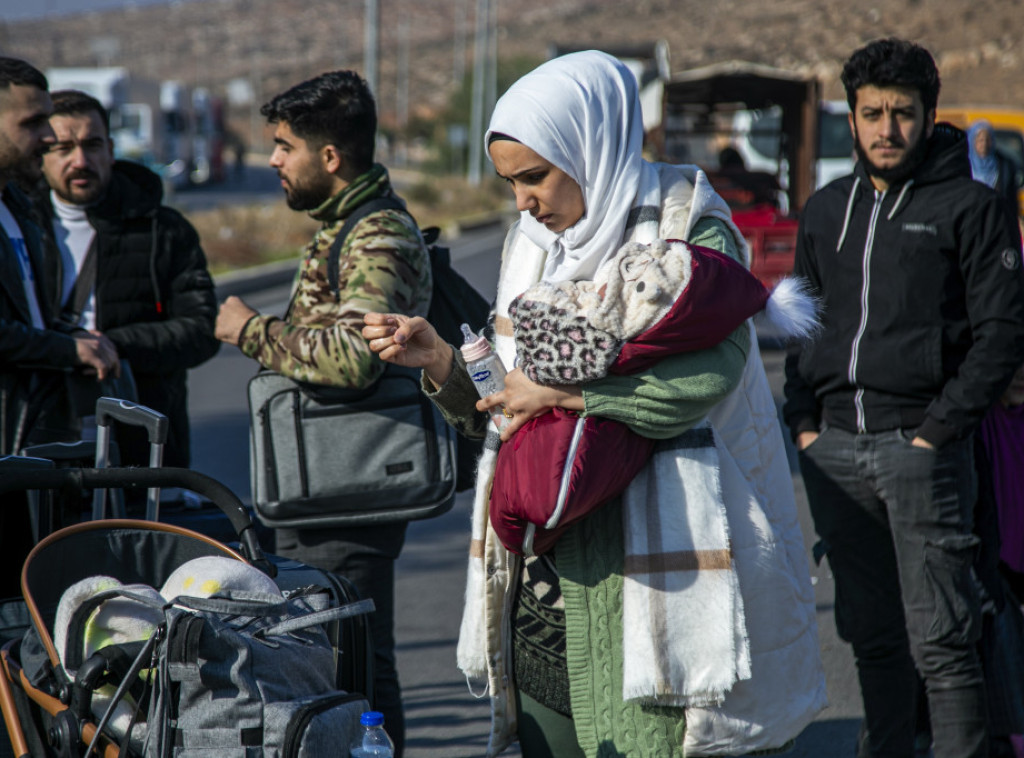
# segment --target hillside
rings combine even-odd
[[[1024,0],[914,0],[884,4],[874,0],[714,0],[705,3],[692,0],[498,0],[499,55],[542,60],[550,43],[596,47],[663,38],[669,41],[673,71],[728,59],[741,59],[815,73],[823,80],[825,97],[839,97],[838,66],[851,50],[872,38],[893,34],[909,37],[927,46],[936,55],[944,81],[942,103],[982,103],[1024,106]],[[362,68],[364,0],[180,0],[165,4],[15,23],[0,23],[0,52],[28,59],[40,67],[107,64],[128,66],[134,75],[151,79],[178,78],[223,92],[229,80],[244,79],[252,84],[258,103],[293,83],[333,67]],[[408,40],[409,96],[412,112],[427,115],[445,103],[458,70],[471,71],[473,0],[380,0],[381,38],[379,101],[384,123],[394,122],[401,40]],[[464,30],[462,66],[456,63],[460,27]]]

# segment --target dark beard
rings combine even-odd
[[[329,175],[316,175],[309,184],[297,185],[291,183],[286,191],[286,202],[290,209],[300,211],[307,211],[316,209],[332,196],[332,187]]]
[[[25,155],[10,153],[0,157],[0,164],[4,164],[0,169],[0,173],[23,189],[27,191],[42,181],[42,159],[40,155]]]
[[[928,138],[922,133],[915,144],[905,155],[902,161],[895,166],[888,168],[881,168],[871,162],[861,144],[859,137],[855,132],[854,147],[859,160],[863,163],[868,174],[883,181],[890,186],[901,184],[911,177],[924,160],[928,147]]]
[[[35,161],[28,161],[18,165],[12,176],[13,180],[21,187],[31,187],[41,179],[42,175],[40,164]]]

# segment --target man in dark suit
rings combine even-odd
[[[0,56],[0,455],[16,454],[26,443],[72,437],[74,430],[59,411],[60,392],[54,392],[55,379],[72,370],[85,371],[100,380],[118,368],[117,351],[108,339],[82,331],[68,332],[56,329],[48,300],[39,229],[31,222],[28,202],[15,185],[39,180],[44,141],[54,135],[48,121],[52,107],[45,76],[27,62]],[[17,593],[21,564],[31,545],[26,509],[14,498],[3,498],[0,504],[0,598]]]

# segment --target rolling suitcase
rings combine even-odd
[[[365,694],[370,704],[374,702],[373,684],[374,680],[374,650],[369,618],[363,614],[335,623],[329,631],[329,636],[342,657],[337,668],[337,685],[339,689]],[[359,593],[351,582],[343,576],[322,570],[284,557],[268,554],[267,558],[276,568],[274,579],[280,589],[286,594],[312,586],[322,587],[329,592],[335,605],[343,605],[360,600]]]
[[[97,400],[95,415],[97,433],[95,442],[84,439],[74,442],[57,442],[32,445],[21,450],[20,455],[29,458],[51,460],[53,466],[60,468],[105,468],[119,465],[120,459],[118,444],[111,439],[111,427],[114,420],[130,426],[141,426],[147,430],[150,444],[149,466],[160,467],[163,447],[166,441],[168,422],[164,415],[131,401],[108,397],[102,397]],[[35,543],[60,526],[76,523],[85,515],[79,512],[86,493],[81,489],[66,486],[61,492],[29,491],[28,497],[33,538]],[[98,488],[92,492],[92,519],[105,518],[108,500],[108,489]],[[121,489],[109,490],[109,499],[112,515],[121,518],[126,516],[124,493]],[[152,516],[149,520],[157,520],[159,489],[150,491],[147,503],[147,517]]]
[[[76,523],[83,518],[107,517],[108,511],[116,518],[131,517],[174,524],[225,542],[234,541],[235,534],[230,523],[218,507],[208,499],[194,496],[191,503],[167,503],[161,501],[161,487],[148,490],[144,508],[137,502],[127,502],[122,488],[104,489],[91,492],[91,515],[77,512],[86,494],[82,492],[29,493],[34,542],[60,526]],[[97,433],[95,442],[85,440],[69,443],[60,442],[35,445],[21,450],[21,456],[50,460],[59,468],[103,468],[120,466],[120,449],[112,434],[114,422],[126,426],[140,427],[146,432],[150,447],[148,453],[150,467],[160,467],[168,429],[168,420],[162,414],[138,403],[104,396],[97,401],[96,415]],[[273,549],[274,531],[256,521],[256,527],[261,545]]]
[[[145,428],[150,448],[149,455],[149,467],[158,468],[162,465],[163,451],[170,423],[165,415],[140,404],[125,400],[108,397],[102,397],[97,400],[96,409],[97,436],[96,441],[96,468],[101,469],[106,468],[110,462],[111,427],[113,422],[117,421],[130,426],[136,426]],[[159,521],[159,487],[150,487],[147,492],[146,521]],[[94,492],[92,520],[106,518],[106,507],[107,489],[98,489]]]

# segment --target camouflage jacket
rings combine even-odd
[[[239,348],[266,368],[297,380],[358,389],[373,384],[385,366],[370,350],[361,333],[364,313],[376,311],[425,316],[429,306],[432,283],[429,255],[415,222],[402,211],[384,210],[368,214],[353,227],[341,250],[338,298],[331,293],[327,275],[328,252],[348,215],[358,206],[377,197],[393,194],[386,169],[379,164],[309,214],[323,224],[307,248],[303,262],[297,273],[290,304],[284,318],[261,314],[251,318],[242,331]]]

